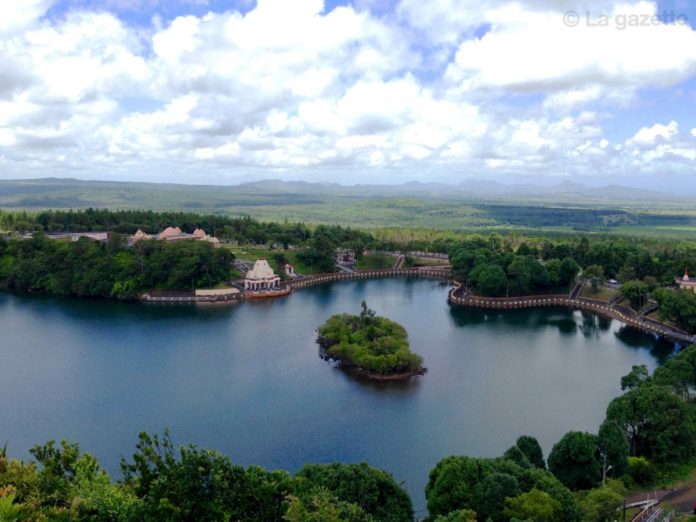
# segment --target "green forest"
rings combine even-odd
[[[696,296],[693,292],[671,288],[675,277],[696,266],[696,247],[688,242],[672,240],[654,240],[643,238],[609,238],[586,236],[571,238],[565,236],[549,237],[510,237],[490,235],[486,236],[473,236],[453,243],[449,250],[453,277],[478,295],[491,297],[522,296],[553,293],[567,294],[578,276],[588,282],[595,292],[606,280],[615,279],[621,283],[619,290],[636,312],[652,298],[659,304],[659,318],[690,332],[696,332]]]
[[[153,240],[140,242],[128,248],[123,239],[116,236],[103,245],[85,237],[75,242],[64,242],[47,239],[43,234],[36,234],[31,240],[0,240],[0,285],[15,291],[82,297],[107,297],[125,300],[136,299],[143,289],[150,288],[193,290],[198,287],[211,287],[229,278],[231,263],[234,257],[228,249],[216,249],[208,242],[190,241],[167,242]]]
[[[361,372],[389,375],[411,374],[423,372],[421,357],[410,350],[407,333],[401,325],[386,318],[377,316],[375,311],[368,308],[363,300],[360,315],[342,314],[334,315],[318,328],[318,341],[325,352],[326,357],[340,361],[343,366],[356,369]]]
[[[162,436],[141,434],[132,458],[121,462],[121,479],[114,483],[93,456],[81,452],[78,445],[63,441],[57,445],[52,441],[31,449],[32,461],[9,460],[4,449],[0,454],[0,519],[4,522],[25,521],[188,521],[192,522],[245,521],[272,522],[335,521],[366,522],[379,520],[399,522],[411,521],[412,507],[410,498],[388,473],[364,464],[306,465],[294,476],[282,471],[269,471],[256,466],[244,467],[233,464],[229,458],[213,450],[201,449],[191,445],[175,448],[167,432]]]
[[[186,233],[201,227],[224,243],[256,246],[273,250],[280,260],[290,248],[297,260],[314,273],[335,271],[333,255],[337,247],[355,250],[359,261],[364,250],[441,252],[449,254],[454,278],[479,295],[496,297],[568,292],[578,276],[590,282],[594,290],[610,279],[617,279],[629,304],[637,310],[651,299],[659,303],[658,318],[690,332],[696,331],[696,294],[669,289],[675,277],[689,270],[696,273],[696,245],[684,240],[602,235],[449,233],[409,230],[383,232],[355,229],[338,225],[309,226],[303,223],[263,222],[247,217],[238,218],[182,212],[120,211],[87,209],[80,211],[46,211],[35,213],[0,211],[0,229],[34,232],[34,239],[23,239],[14,233],[0,239],[0,286],[13,290],[61,295],[133,299],[146,289],[188,290],[216,285],[230,278],[233,255],[225,249],[214,250],[205,245],[183,242],[176,245],[150,241],[127,247],[127,235],[139,229],[153,234],[169,226],[178,226]],[[85,238],[72,244],[48,240],[42,233],[109,230],[113,237],[107,244],[97,244]]]
[[[78,444],[49,442],[32,448],[30,462],[9,458],[6,449],[0,450],[0,521],[187,521],[404,522],[414,520],[411,498],[389,473],[364,464],[308,464],[295,474],[236,465],[225,455],[191,445],[176,448],[166,430],[163,436],[141,434],[132,457],[121,461],[121,477],[114,482],[91,455],[80,452]],[[546,460],[535,437],[522,436],[499,458],[478,458],[456,455],[443,458],[430,472],[425,491],[430,522],[603,522],[620,519],[623,500],[629,492],[657,487],[683,475],[695,464],[696,450],[696,346],[691,346],[666,362],[650,375],[645,366],[636,366],[620,380],[624,393],[608,405],[605,419],[596,433],[570,431],[555,444]]]
[[[48,209],[86,209],[90,208],[176,210],[232,216],[252,215],[261,220],[282,222],[286,220],[313,224],[333,224],[372,229],[402,227],[424,229],[483,231],[519,230],[528,233],[536,230],[598,232],[696,238],[692,198],[675,198],[672,194],[619,188],[569,190],[560,187],[560,191],[525,192],[524,188],[500,185],[501,192],[479,193],[467,183],[461,185],[421,184],[398,186],[345,186],[319,183],[268,181],[232,186],[204,186],[83,181],[62,179],[42,180],[0,181],[0,208],[37,211]]]
[[[12,291],[133,300],[145,288],[184,289],[215,285],[229,278],[233,253],[205,242],[142,241],[128,247],[125,235],[139,229],[154,233],[166,226],[178,226],[188,232],[200,227],[228,242],[272,246],[280,253],[291,246],[304,263],[329,271],[335,248],[423,250],[449,253],[454,277],[482,295],[514,295],[567,291],[578,275],[598,286],[611,277],[621,282],[620,291],[635,309],[655,298],[662,319],[696,332],[696,294],[668,288],[686,268],[696,274],[696,247],[686,241],[593,235],[403,234],[401,240],[380,240],[371,232],[336,226],[259,222],[249,218],[231,218],[182,213],[88,210],[79,212],[1,213],[3,226],[36,231],[31,239],[13,235],[0,239],[0,285]],[[132,459],[123,461],[119,480],[110,479],[94,458],[81,452],[76,444],[50,442],[31,450],[32,461],[11,460],[4,449],[0,455],[0,520],[122,520],[397,521],[413,519],[410,498],[388,473],[362,464],[308,465],[296,474],[234,465],[228,457],[192,446],[175,448],[169,436],[141,435]],[[607,405],[606,416],[596,433],[571,431],[554,445],[546,460],[535,438],[524,435],[500,458],[447,457],[434,465],[426,490],[430,522],[613,521],[627,492],[662,485],[696,465],[696,345],[679,352],[651,374],[645,366],[636,366],[620,380],[623,394]],[[329,354],[376,373],[405,372],[421,369],[422,359],[410,351],[404,328],[377,315],[364,304],[361,315],[335,315],[319,328]],[[77,230],[111,230],[111,240],[101,243],[85,238],[72,242],[51,240],[47,232]]]
[[[361,252],[366,248],[374,248],[380,244],[368,233],[338,226],[319,226],[311,230],[303,224],[261,223],[250,218],[225,218],[217,216],[170,212],[87,210],[83,211],[48,211],[33,215],[0,211],[0,218],[21,230],[36,230],[30,239],[14,236],[0,237],[0,286],[14,291],[83,297],[113,298],[127,300],[134,299],[146,289],[185,290],[189,291],[202,287],[212,287],[230,279],[233,255],[228,248],[214,248],[206,242],[185,241],[167,242],[154,240],[140,241],[130,247],[127,243],[128,236],[139,229],[155,234],[168,226],[178,226],[188,234],[201,227],[225,241],[247,244],[276,246],[279,251],[292,245],[302,246],[297,255],[304,263],[320,271],[333,272],[335,248],[340,244]],[[62,231],[107,231],[111,231],[111,240],[102,244],[86,238],[73,242],[51,240],[46,234]]]

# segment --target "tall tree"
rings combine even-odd
[[[559,442],[554,445],[548,459],[549,469],[562,483],[572,490],[589,489],[597,485],[600,480],[600,464],[598,458],[597,436],[587,433],[570,431]]]

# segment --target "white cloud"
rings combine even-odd
[[[669,141],[680,132],[676,121],[671,121],[668,125],[656,124],[650,127],[643,127],[636,133],[630,141],[640,146],[647,147],[652,146],[659,142]]]
[[[41,17],[56,0],[23,0],[19,1],[7,0],[0,3],[0,34],[7,33],[18,33],[25,29]]]
[[[470,89],[495,87],[523,91],[569,91],[559,101],[575,98],[592,100],[598,97],[598,86],[636,88],[649,85],[671,85],[696,73],[696,32],[689,25],[661,24],[625,28],[589,26],[583,19],[576,27],[567,27],[558,11],[532,11],[517,4],[508,4],[489,11],[485,15],[492,25],[492,30],[481,39],[468,39],[459,46],[454,62],[448,68],[447,77],[452,83]],[[656,4],[641,2],[634,5],[617,5],[609,16],[613,21],[619,16],[643,15],[650,16],[656,15]]]
[[[37,175],[82,172],[165,172],[171,176],[265,169],[308,176],[352,173],[347,180],[384,181],[395,171],[404,176],[502,173],[595,175],[602,172],[650,172],[662,167],[681,170],[693,160],[695,129],[680,135],[677,121],[629,130],[632,137],[622,142],[605,137],[601,126],[607,118],[621,118],[621,108],[640,100],[642,87],[665,87],[696,74],[696,32],[687,27],[661,25],[624,30],[563,26],[562,11],[573,8],[572,2],[543,0],[525,2],[457,0],[401,1],[393,11],[384,0],[362,0],[356,8],[347,5],[328,10],[322,0],[262,0],[246,14],[234,11],[153,21],[151,27],[132,27],[112,13],[76,7],[61,18],[40,19],[52,1],[27,0],[21,10],[14,1],[0,4],[0,144],[3,176],[11,176],[31,164]],[[597,0],[586,8],[598,12],[653,12],[656,6],[639,2],[618,6],[608,0]],[[141,5],[166,7],[160,0],[84,0],[81,5],[114,6],[125,11]],[[538,98],[515,106],[514,97],[531,93]],[[483,37],[472,34],[486,24],[490,27]]]

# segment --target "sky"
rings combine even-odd
[[[458,183],[470,178],[529,183],[568,180],[594,185],[613,183],[654,188],[696,187],[693,178],[696,161],[696,1],[537,0],[1,0],[0,15],[0,179],[48,177],[227,184],[268,178],[345,183],[400,183],[413,180]]]

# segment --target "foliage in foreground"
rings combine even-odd
[[[348,366],[383,375],[413,372],[421,370],[422,358],[410,350],[406,331],[400,324],[377,315],[363,301],[360,315],[341,314],[332,316],[318,328],[319,340],[328,357],[338,360]]]
[[[551,449],[546,472],[538,443],[532,437],[520,437],[516,445],[506,451],[502,459],[481,459],[459,456],[446,457],[431,471],[426,493],[431,520],[445,520],[452,514],[468,509],[476,512],[476,520],[498,522],[529,520],[544,522],[571,521],[603,522],[614,520],[626,494],[625,487],[640,488],[654,485],[660,480],[668,479],[696,457],[696,404],[693,391],[696,387],[696,344],[677,353],[651,375],[645,366],[636,366],[620,380],[624,393],[609,404],[605,419],[597,433],[569,432]]]
[[[142,434],[132,461],[122,461],[123,481],[115,484],[90,455],[81,453],[77,445],[64,442],[58,447],[53,442],[31,449],[35,462],[26,463],[8,459],[4,451],[0,455],[0,521],[42,520],[61,521],[206,521],[237,520],[266,522],[287,521],[407,522],[413,518],[410,498],[388,473],[362,464],[307,465],[295,476],[281,471],[270,471],[254,466],[246,468],[233,464],[229,458],[211,450],[205,450],[189,445],[176,450],[167,434],[162,437]]]
[[[534,465],[525,457],[517,444],[517,452],[512,448],[506,452],[507,458],[484,459],[461,456],[452,456],[441,460],[430,473],[426,494],[431,520],[437,520],[439,516],[447,516],[453,512],[469,509],[474,511],[478,521],[506,522],[512,518],[537,520],[536,516],[542,516],[550,522],[570,522],[583,520],[580,507],[570,490],[548,471]],[[516,452],[523,458],[510,459]]]
[[[175,449],[167,433],[163,437],[141,434],[132,460],[122,462],[123,481],[114,483],[93,458],[71,443],[51,443],[31,449],[35,462],[10,461],[3,450],[0,454],[0,521],[46,520],[71,521],[206,521],[229,520],[307,522],[399,522],[412,520],[412,504],[407,494],[388,473],[362,464],[307,465],[294,476],[285,472],[233,465],[229,458],[213,451],[187,446]],[[531,520],[542,522],[603,522],[614,519],[626,493],[624,485],[635,487],[652,485],[696,457],[696,410],[692,395],[696,385],[696,344],[680,352],[650,375],[646,368],[638,366],[620,380],[625,393],[611,402],[597,435],[570,431],[552,448],[547,471],[540,445],[533,437],[523,436],[499,458],[446,457],[430,472],[426,495],[431,522],[506,522]],[[374,319],[365,305],[362,313]]]

